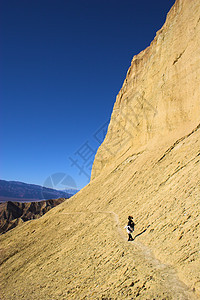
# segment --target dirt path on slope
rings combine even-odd
[[[127,242],[127,235],[124,234],[125,230],[122,230],[120,226],[119,217],[114,211],[90,211],[84,210],[86,211],[79,211],[68,213],[62,213],[71,215],[74,214],[89,213],[93,213],[108,214],[113,216],[114,222],[119,236],[125,243],[129,243],[129,245],[133,247],[134,259],[140,263],[145,261],[151,267],[154,272],[159,273],[160,279],[165,286],[173,295],[175,300],[192,300],[199,299],[195,295],[189,288],[186,284],[179,280],[175,270],[170,266],[162,263],[157,259],[155,257],[151,249],[139,242],[135,241]],[[139,232],[134,239],[141,234]],[[145,230],[141,233],[145,232]]]

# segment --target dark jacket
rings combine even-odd
[[[132,231],[134,231],[134,225],[135,225],[133,221],[131,220],[128,221],[128,226],[131,227]]]

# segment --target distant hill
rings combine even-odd
[[[51,199],[64,198],[68,198],[75,194],[77,191],[70,189],[68,193],[68,190],[61,191],[33,184],[29,184],[21,182],[16,181],[12,181],[0,180],[0,202],[14,201],[21,202],[32,202]]]
[[[56,206],[60,204],[66,200],[65,198],[59,198],[61,199],[47,200],[42,201],[25,203],[19,202],[15,202],[7,201],[9,202],[0,203],[0,233],[4,233],[9,230],[12,229],[18,225],[19,225],[26,221],[39,218],[51,209]]]

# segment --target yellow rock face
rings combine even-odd
[[[1,236],[1,263],[2,299],[150,299],[200,299],[200,245],[199,241],[200,225],[200,93],[199,85],[200,73],[200,0],[178,0],[168,15],[165,24],[149,47],[134,58],[120,93],[117,97],[107,135],[96,156],[94,164],[91,182],[77,194],[52,210],[39,219],[25,223]],[[135,224],[134,241],[128,243],[125,228],[128,215],[133,215]]]
[[[200,101],[199,97],[200,93],[200,26],[200,5],[199,1],[183,0],[178,0],[168,14],[165,25],[158,31],[156,37],[149,47],[133,58],[132,62],[121,90],[118,95],[114,107],[107,135],[103,143],[97,153],[93,167],[92,178],[94,178],[100,174],[102,169],[113,161],[115,161],[131,147],[136,153],[143,149],[148,148],[148,143],[154,139],[154,144],[159,144],[161,140],[168,140],[170,136],[174,133],[174,141],[187,132],[188,133],[200,123]]]

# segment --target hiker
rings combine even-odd
[[[128,224],[129,225],[125,226],[126,231],[127,229],[128,237],[129,235],[128,241],[133,241],[132,234],[132,233],[134,230],[134,225],[135,225],[133,221],[133,217],[131,216],[129,216],[128,219]]]

